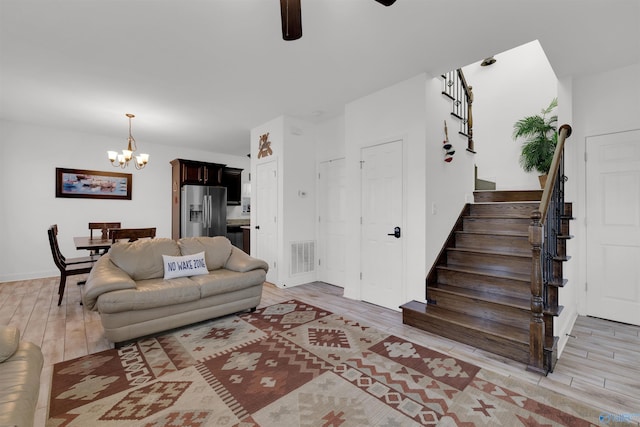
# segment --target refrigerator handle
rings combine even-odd
[[[212,204],[212,197],[210,194],[208,197],[209,211],[208,228],[211,228],[212,224],[213,209]]]
[[[205,228],[206,228],[207,224],[208,213],[207,196],[205,195],[203,196],[202,205],[203,212],[202,223],[202,227]]]
[[[208,229],[209,227],[209,218],[211,214],[210,212],[209,195],[204,195],[205,199],[204,203],[206,207],[207,213],[204,223],[204,227]]]

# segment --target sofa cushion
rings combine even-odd
[[[229,239],[223,236],[216,236],[214,237],[199,237],[181,238],[178,242],[182,255],[192,255],[204,251],[208,270],[216,270],[222,268],[227,261],[231,253],[233,247]]]
[[[134,281],[158,278],[164,277],[164,265],[162,255],[178,256],[181,255],[179,246],[174,240],[166,238],[155,238],[153,239],[143,239],[132,242],[117,242],[111,246],[109,252],[111,261],[118,267],[127,273]]]
[[[31,342],[21,341],[12,357],[0,364],[0,385],[2,389],[0,396],[0,426],[11,426],[30,427],[34,425],[34,416],[38,402],[40,387],[40,380],[44,360],[41,348]]]
[[[136,289],[128,289],[105,293],[101,295],[97,302],[97,308],[100,313],[116,313],[129,311],[142,310],[178,304],[193,301],[200,299],[200,288],[198,284],[186,277],[167,280],[160,278],[136,281]]]
[[[8,326],[0,326],[0,363],[10,358],[16,351],[18,347],[20,338],[20,333],[18,329],[14,327]]]
[[[202,299],[208,297],[240,290],[262,284],[266,278],[266,271],[259,269],[243,273],[233,271],[225,269],[220,269],[212,271],[207,275],[190,277],[190,279],[200,285]]]
[[[200,252],[192,255],[176,256],[162,255],[164,264],[164,278],[165,280],[178,277],[183,277],[208,274],[208,270],[206,265],[204,252]]]

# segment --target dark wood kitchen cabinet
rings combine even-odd
[[[175,159],[170,162],[173,170],[172,176],[174,191],[185,185],[197,185],[222,186],[227,188],[227,205],[241,205],[242,188],[241,175],[243,169],[237,168],[227,167],[223,164],[205,162],[181,159]]]
[[[219,186],[222,185],[223,170],[226,165],[220,164],[203,162],[180,159],[176,159],[171,162],[175,172],[176,167],[178,169],[179,185],[181,186],[186,184]]]
[[[227,205],[240,205],[241,203],[242,186],[241,179],[241,174],[244,169],[225,167],[222,172],[222,185],[227,188]]]

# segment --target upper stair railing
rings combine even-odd
[[[474,149],[473,132],[473,117],[472,112],[473,96],[472,87],[468,85],[464,75],[462,69],[458,69],[442,75],[444,82],[444,86],[442,94],[450,98],[453,102],[451,115],[460,119],[460,127],[459,134],[467,137],[468,141],[467,150],[475,153]]]
[[[571,128],[567,123],[560,127],[556,148],[539,207],[531,216],[532,221],[529,230],[529,238],[532,248],[531,295],[530,348],[530,361],[527,369],[547,375],[552,368],[552,361],[545,354],[545,349],[551,349],[554,345],[554,339],[552,325],[545,322],[545,313],[553,315],[559,313],[557,286],[563,281],[561,268],[555,268],[559,257],[558,250],[558,239],[562,232],[562,221],[565,214],[564,189],[564,184],[567,178],[564,174],[564,147],[565,141],[571,134]]]

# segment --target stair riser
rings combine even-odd
[[[437,288],[427,288],[427,294],[429,301],[435,301],[435,304],[445,307],[449,310],[459,312],[478,317],[524,329],[528,329],[531,316],[531,311],[475,299],[473,298],[444,292]]]
[[[483,290],[487,292],[495,293],[522,298],[530,298],[531,292],[530,287],[530,283],[495,277],[445,270],[438,270],[438,274],[437,279],[438,283],[465,288],[477,290]]]
[[[445,320],[430,316],[428,314],[411,311],[405,309],[403,312],[403,323],[426,331],[494,353],[524,363],[528,363],[529,359],[529,348],[528,344],[521,343],[510,340],[506,337],[486,334],[479,331],[448,322]]]
[[[470,211],[471,215],[486,216],[513,216],[526,218],[530,218],[533,211],[537,210],[540,204],[536,203],[498,203],[492,204],[470,204]]]
[[[474,200],[476,203],[487,202],[509,202],[532,201],[541,201],[542,190],[526,190],[524,191],[478,191],[474,192]]]
[[[495,235],[483,234],[479,235],[475,234],[456,233],[456,247],[464,248],[490,250],[502,252],[506,252],[522,254],[531,254],[531,246],[526,236],[513,236]]]
[[[522,274],[528,274],[531,270],[531,258],[527,257],[499,255],[480,253],[475,253],[448,251],[447,256],[447,261],[449,266],[463,266],[475,268],[480,268],[493,269],[508,272]]]
[[[463,230],[468,231],[481,231],[485,232],[502,231],[507,231],[528,233],[528,228],[531,221],[525,218],[518,219],[512,218],[507,219],[499,218],[480,218],[476,217],[472,218],[466,216],[463,220]]]

